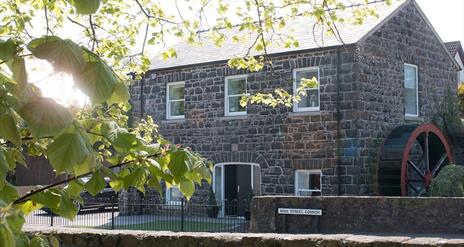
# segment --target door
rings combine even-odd
[[[224,186],[225,212],[226,215],[232,215],[243,216],[247,201],[250,196],[252,192],[251,173],[251,165],[226,165],[225,168]]]
[[[215,194],[218,201],[222,201],[221,214],[223,216],[244,216],[245,209],[248,209],[248,203],[251,194],[258,195],[260,194],[260,170],[258,165],[254,164],[246,164],[225,163],[221,164],[216,164],[214,171],[214,184]]]

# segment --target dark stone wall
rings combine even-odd
[[[191,233],[144,231],[88,229],[84,228],[58,228],[54,227],[42,228],[34,228],[26,227],[25,231],[30,236],[34,235],[51,236],[56,237],[62,247],[150,247],[154,246],[161,247],[169,247],[173,246],[184,247],[198,246],[217,247],[282,247],[290,246],[295,247],[299,246],[312,247],[328,246],[333,247],[382,247],[419,246],[423,247],[444,246],[463,246],[464,239],[446,237],[411,236],[374,236],[343,234],[324,235],[320,234],[295,235],[289,234],[213,233]]]
[[[332,195],[337,194],[336,157],[336,131],[337,127],[336,114],[336,87],[337,55],[335,50],[313,51],[272,57],[273,73],[269,68],[259,72],[249,72],[230,69],[226,63],[159,71],[151,71],[146,75],[149,79],[156,72],[156,79],[144,80],[144,102],[145,114],[153,116],[160,125],[160,133],[173,142],[182,144],[190,147],[214,163],[227,162],[251,162],[259,164],[261,168],[261,194],[294,194],[294,169],[323,169],[322,188],[323,194]],[[248,93],[268,92],[280,87],[292,92],[293,69],[319,65],[320,75],[321,112],[294,113],[292,108],[281,106],[275,108],[261,105],[249,105],[247,116],[228,117],[224,116],[224,85],[225,76],[243,74],[248,74]],[[343,69],[340,73],[340,85],[342,92],[341,110],[343,115],[342,138],[351,137],[354,127],[348,123],[354,117],[355,105],[352,101],[357,98],[356,85],[356,71],[353,53],[345,49],[340,56],[340,62]],[[166,82],[185,81],[185,120],[166,120]],[[134,116],[140,116],[140,82],[131,89]]]
[[[435,233],[464,234],[464,220],[461,208],[464,207],[464,198],[423,198],[401,197],[300,197],[265,196],[252,198],[250,231],[255,232],[301,233],[358,233],[381,234],[391,233],[406,234],[430,234]],[[277,213],[279,208],[322,209],[322,216],[282,215]]]
[[[275,55],[270,58],[274,66],[273,72],[268,68],[259,72],[249,72],[230,69],[226,62],[152,71],[147,72],[143,90],[144,94],[143,107],[145,115],[152,115],[160,126],[160,133],[173,142],[188,146],[213,162],[257,162],[261,168],[261,194],[294,194],[294,169],[322,169],[322,195],[369,195],[376,194],[377,155],[382,141],[393,128],[409,121],[422,122],[432,121],[446,95],[445,91],[449,86],[451,93],[455,92],[454,79],[457,71],[440,42],[411,2],[380,28],[356,45],[341,48],[337,57],[337,49],[330,49]],[[292,92],[292,69],[312,66],[320,66],[321,112],[294,113],[291,108],[249,105],[247,116],[224,117],[224,77],[229,75],[248,74],[248,93],[268,92],[280,87]],[[404,115],[403,63],[411,63],[419,65],[419,92],[420,118],[407,119]],[[185,81],[185,120],[166,120],[166,82]],[[134,118],[141,117],[141,81],[131,87]],[[337,126],[337,101],[341,120]]]
[[[359,110],[356,121],[353,123],[357,132],[357,140],[353,140],[359,147],[359,155],[352,163],[355,167],[359,166],[367,176],[362,175],[359,191],[349,194],[364,194],[363,184],[369,184],[368,190],[370,194],[376,193],[376,183],[377,158],[379,147],[384,139],[393,128],[408,122],[434,122],[436,118],[444,108],[442,106],[447,97],[454,97],[456,93],[455,77],[457,69],[447,54],[445,49],[417,8],[412,0],[407,6],[397,13],[380,28],[365,39],[358,43],[356,57],[360,69],[359,76]],[[404,112],[405,101],[404,92],[404,63],[414,64],[418,66],[419,114],[419,118],[406,118]]]

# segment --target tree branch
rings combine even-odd
[[[34,195],[44,191],[63,184],[68,183],[74,180],[88,176],[94,173],[92,172],[87,172],[87,173],[77,176],[73,176],[61,181],[59,181],[41,188],[36,190],[33,190],[22,196],[14,201],[13,204],[19,204],[27,201],[31,199],[29,198]],[[127,161],[111,166],[108,167],[109,169],[121,167],[129,164],[135,161],[138,161],[135,159]],[[156,157],[160,154],[152,154],[154,155],[149,155],[144,158],[151,158]]]

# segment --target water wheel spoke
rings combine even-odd
[[[426,187],[422,187],[420,191],[418,192],[417,196],[422,196],[426,191]]]
[[[419,192],[411,183],[408,183],[409,189],[410,187],[413,191],[414,189],[414,193],[415,191],[417,195]]]
[[[426,132],[425,137],[425,147],[424,154],[426,169],[426,171],[430,171],[430,164],[429,147],[429,132]]]
[[[444,153],[439,160],[435,166],[432,172],[433,177],[434,177],[438,174],[437,173],[443,165],[445,160],[446,160],[447,156],[447,155],[448,154]]]
[[[426,178],[425,177],[423,173],[415,164],[415,163],[410,160],[408,160],[408,163],[418,175],[420,175],[423,180],[424,182]]]

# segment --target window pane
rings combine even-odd
[[[184,114],[184,101],[173,101],[175,102],[170,102],[170,116],[183,116]]]
[[[228,97],[229,103],[229,112],[245,112],[247,108],[240,105],[240,101],[242,96],[231,96],[233,97]]]
[[[417,68],[412,66],[406,65],[404,67],[404,76],[405,98],[405,113],[407,114],[416,115],[418,114],[417,103]]]
[[[180,201],[183,197],[183,195],[178,188],[173,186],[174,187],[169,188],[167,191],[168,194],[167,199],[169,199],[169,201]]]
[[[317,80],[318,78],[318,71],[316,70],[310,70],[306,71],[297,71],[296,74],[296,80],[299,86],[302,78],[307,79],[313,79],[315,77]]]
[[[406,114],[417,115],[417,103],[416,90],[414,89],[405,89],[405,105],[406,109],[405,110]]]
[[[216,166],[214,172],[214,183],[215,196],[217,201],[220,202],[222,197],[222,193],[221,189],[222,185],[222,166]]]
[[[405,88],[413,89],[416,88],[416,68],[411,66],[405,65],[404,70],[405,84]]]
[[[320,190],[320,173],[316,174],[317,173],[300,172],[297,172],[298,179],[297,177],[298,182],[297,186],[297,190]]]
[[[184,85],[170,85],[169,88],[169,100],[184,99]]]
[[[227,89],[228,95],[232,95],[245,94],[246,92],[246,79],[244,78],[240,78],[236,79],[228,79],[227,84],[228,84],[228,88]]]
[[[307,95],[306,96],[300,95],[301,101],[297,103],[299,108],[314,107],[319,107],[319,91],[317,90],[306,90]]]

